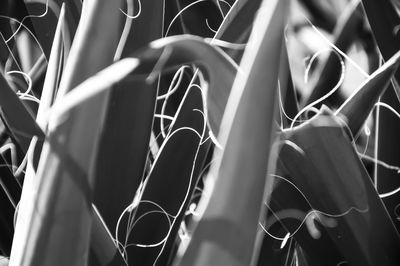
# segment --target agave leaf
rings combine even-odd
[[[0,158],[0,165],[1,169],[0,184],[1,189],[0,190],[3,189],[13,207],[16,208],[16,207],[19,202],[21,194],[21,185],[14,176],[12,171],[13,171],[16,166],[12,165],[11,167],[7,166],[9,165],[3,154],[2,154]]]
[[[53,120],[49,124],[51,128],[49,139],[53,141],[45,145],[38,168],[38,187],[29,193],[39,192],[35,203],[25,215],[27,219],[18,219],[17,226],[19,235],[15,243],[11,257],[11,262],[20,265],[81,265],[87,263],[89,239],[91,223],[91,213],[87,203],[94,180],[90,170],[97,150],[96,146],[104,117],[105,104],[107,93],[96,97],[82,107],[67,113],[62,117],[58,117],[56,112],[52,114]],[[111,63],[116,49],[118,37],[121,1],[85,1],[85,13],[82,17],[61,83],[62,93],[59,97],[72,89],[89,76]],[[102,76],[99,81],[94,78],[78,89],[83,92],[92,86],[98,87],[108,86],[124,77],[132,68],[122,69],[114,69],[115,77],[109,77],[110,83],[105,82]],[[69,170],[73,165],[75,161],[84,171],[85,175],[73,178],[75,174]],[[62,162],[64,157],[72,157],[68,162]],[[54,147],[54,143],[60,143],[61,148]],[[104,30],[102,34],[98,34],[100,28]],[[60,159],[60,153],[67,154]],[[102,57],[98,56],[100,50]]]
[[[41,94],[46,73],[48,64],[47,65],[47,60],[43,53],[36,61],[35,63],[29,72],[28,71],[28,75],[31,79],[32,81],[32,92],[36,97]]]
[[[295,89],[291,73],[286,42],[284,42],[284,46],[282,50],[281,60],[279,74],[279,99],[280,103],[281,113],[282,124],[285,128],[289,126],[291,122],[291,118],[294,118],[299,111],[296,88]]]
[[[2,69],[4,68],[5,64],[8,59],[9,55],[9,49],[7,44],[2,33],[0,31],[0,65]]]
[[[52,118],[50,122],[50,135],[43,148],[42,157],[39,164],[37,177],[40,183],[37,189],[37,199],[35,203],[33,216],[29,223],[30,229],[27,244],[21,261],[30,265],[52,265],[54,259],[65,263],[65,265],[76,265],[87,259],[91,218],[91,190],[94,181],[91,172],[91,165],[94,159],[93,153],[97,150],[96,143],[99,138],[99,132],[95,134],[99,121],[104,118],[104,112],[88,113],[88,106],[104,94],[90,99],[85,105],[77,107],[77,95],[83,95],[92,88],[100,90],[106,90],[130,73],[137,66],[137,60],[124,60],[87,80],[74,90],[72,94],[67,94],[62,104],[56,104],[52,109]],[[77,116],[85,119],[76,126],[71,128],[70,121]],[[38,251],[39,247],[45,247],[45,251],[54,249],[51,254],[56,256],[48,256]],[[69,129],[66,139],[68,146],[59,139],[63,136],[65,128]],[[92,134],[81,133],[89,129]],[[49,173],[54,177],[48,178]],[[74,256],[70,254],[83,254]],[[79,151],[77,147],[84,149]]]
[[[150,42],[155,40],[161,38],[163,33],[163,14],[166,4],[162,1],[152,0],[147,1],[143,1],[141,5],[140,15],[134,19],[127,17],[125,24],[126,26],[130,21],[131,25],[128,29],[129,29],[128,34],[126,38],[126,43],[123,47],[122,57],[128,56],[139,49],[147,46]],[[131,8],[134,13],[128,15],[134,16],[137,12],[136,9]],[[131,11],[130,7],[127,12]]]
[[[49,66],[47,69],[44,84],[41,95],[41,99],[38,110],[36,121],[43,131],[47,133],[47,116],[50,107],[54,99],[60,71],[62,44],[61,27],[64,22],[65,9],[63,5],[61,10],[59,20],[56,31],[48,64]],[[30,203],[32,200],[34,188],[40,183],[35,177],[39,158],[39,156],[33,156],[33,160],[27,165],[24,181],[24,183],[18,215],[18,222],[22,223],[21,221],[28,219],[32,206]],[[28,154],[40,154],[44,140],[37,141],[35,138],[30,144]],[[18,224],[19,231],[17,231],[16,239],[22,236],[22,226]]]
[[[99,266],[117,266],[126,265],[125,261],[122,257],[111,234],[108,230],[106,225],[102,219],[97,209],[93,205],[93,222],[91,232],[91,247],[90,245],[91,252],[95,255],[91,256],[88,265]]]
[[[351,265],[399,265],[399,257],[396,252],[400,247],[400,238],[362,163],[353,147],[349,138],[343,127],[343,122],[327,111],[323,111],[320,115],[299,127],[293,130],[288,131],[283,134],[284,138],[298,147],[294,150],[293,145],[283,145],[280,155],[280,159],[286,171],[296,186],[305,196],[316,212],[317,218],[313,217],[313,224],[317,221],[325,228],[330,237],[347,262]],[[320,234],[315,231],[315,238]]]
[[[60,13],[55,33],[50,55],[49,56],[48,65],[44,82],[37,116],[37,122],[43,130],[46,130],[47,121],[45,116],[52,104],[57,90],[58,85],[61,72],[62,52],[63,47],[62,36],[62,29],[65,23],[65,6],[63,3]]]
[[[384,60],[388,60],[399,50],[400,44],[400,37],[398,33],[398,27],[400,19],[397,1],[384,1],[384,2],[369,0],[363,0],[363,5],[375,39],[381,54]],[[393,164],[397,164],[400,155],[398,147],[399,146],[397,133],[399,129],[397,122],[397,118],[388,112],[379,112],[379,122],[377,122],[378,140],[377,155],[380,160]],[[396,172],[389,171],[383,168],[376,166],[376,174],[374,177],[375,184],[379,192],[385,192],[390,191],[399,186],[399,180]],[[383,94],[381,101],[388,104],[399,113],[398,105],[400,98],[400,88],[398,84],[400,80],[400,72],[396,70],[395,77],[392,83],[394,90],[390,89]],[[396,197],[387,197],[383,199],[396,225],[398,230],[400,230],[400,223],[398,222],[396,212],[398,203]]]
[[[0,256],[0,266],[8,266],[9,265],[9,261],[6,257]]]
[[[360,2],[354,2],[349,3],[343,14],[340,16],[333,33],[334,45],[343,52],[346,52],[354,41],[363,25],[363,18],[360,9]],[[318,78],[312,90],[310,95],[306,95],[303,106],[305,106],[319,99],[330,92],[336,85],[340,79],[342,69],[340,60],[341,56],[338,60],[338,55],[332,50],[321,68],[316,74]],[[317,108],[322,104],[320,103],[316,105]],[[333,101],[332,96],[330,99]]]
[[[385,91],[389,84],[392,77],[397,69],[400,62],[400,52],[397,52],[393,57],[377,70],[356,90],[353,93],[342,105],[335,113],[345,117],[348,126],[354,136],[358,136],[359,133],[362,127],[379,98]]]
[[[246,0],[239,0],[234,3],[232,7],[226,15],[217,32],[214,38],[218,40],[222,40],[236,44],[243,44],[247,43],[255,17],[256,13],[260,6],[262,1],[260,0],[254,0],[250,1]],[[243,53],[242,51],[233,49],[227,53],[237,62],[239,62]]]
[[[320,238],[316,239],[309,233],[309,229],[307,223],[303,223],[312,208],[307,200],[294,184],[292,178],[284,171],[285,167],[282,164],[281,160],[278,160],[277,170],[277,174],[270,177],[274,179],[273,189],[270,202],[267,204],[268,210],[264,220],[262,221],[264,230],[266,231],[258,265],[276,260],[281,261],[281,265],[288,261],[288,257],[290,257],[291,247],[296,246],[296,252],[299,252],[299,245],[306,256],[307,265],[336,265],[345,259],[338,250],[334,242],[331,240],[324,227],[318,227],[321,231]]]
[[[14,230],[12,220],[13,222],[12,216],[13,218],[14,209],[7,195],[4,190],[0,187],[0,206],[1,210],[0,215],[0,235],[1,233],[0,242],[0,252],[5,255],[9,256],[11,249],[11,245],[13,237]]]
[[[256,238],[259,219],[266,181],[265,177],[273,135],[273,127],[276,91],[278,76],[278,69],[283,36],[283,31],[288,1],[264,1],[257,15],[248,47],[245,52],[242,63],[246,76],[236,79],[224,116],[219,137],[219,141],[225,149],[215,155],[216,161],[211,170],[212,176],[217,178],[213,186],[213,190],[209,199],[201,203],[205,209],[203,215],[196,228],[191,241],[179,265],[250,265],[253,255],[258,255],[258,248],[256,244]],[[268,69],[268,71],[256,71],[260,69]],[[268,67],[271,63],[274,67]]]
[[[186,212],[183,207],[184,203],[189,199],[194,189],[197,177],[194,172],[195,164],[202,139],[205,132],[205,124],[204,117],[201,112],[202,108],[202,96],[199,87],[193,87],[188,89],[179,109],[178,113],[162,146],[146,181],[143,192],[132,223],[128,245],[134,243],[127,248],[128,256],[128,262],[133,265],[167,265],[168,256],[171,251],[171,247],[166,248],[166,244],[167,238],[174,238],[177,236],[171,235],[171,229],[182,222],[182,213]],[[161,244],[153,248],[146,248],[135,246],[138,243],[148,245],[159,242],[160,240]],[[164,211],[172,217],[166,217],[166,214],[159,211]],[[165,185],[167,184],[174,184],[173,186]],[[180,219],[176,219],[179,215]]]
[[[157,93],[157,83],[148,84],[144,79],[135,79],[127,79],[119,83],[110,93],[105,124],[107,125],[103,130],[96,159],[95,174],[97,178],[94,194],[94,201],[107,225],[114,233],[118,219],[124,210],[132,201],[142,179],[147,156]],[[116,55],[117,59],[122,54],[123,58],[128,54],[141,48],[154,40],[162,37],[164,1],[154,0],[147,0],[142,3],[140,16],[136,19],[126,18],[125,27],[132,23],[125,45],[121,47],[121,40]],[[116,169],[118,169],[118,175],[113,178]]]
[[[382,2],[373,0],[363,0],[362,3],[374,36],[377,44],[382,55],[385,60],[389,60],[398,50],[400,46],[400,38],[397,32],[397,28],[400,23],[400,17],[392,3],[389,1]],[[400,101],[400,89],[398,85],[394,86],[396,93],[397,97]],[[398,70],[395,75],[398,84],[400,78],[400,73]]]

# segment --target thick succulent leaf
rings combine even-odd
[[[46,114],[49,110],[54,100],[58,85],[61,71],[62,55],[63,44],[62,33],[62,29],[65,23],[65,5],[62,5],[55,33],[50,55],[49,56],[48,65],[45,78],[41,95],[40,102],[37,115],[37,121],[43,130],[46,130],[47,124]]]
[[[0,253],[9,256],[11,250],[11,246],[13,237],[14,230],[12,220],[13,215],[14,211],[15,210],[10,201],[7,195],[4,190],[0,187],[0,206],[1,210],[0,215],[0,235],[1,233],[0,242]]]
[[[1,256],[0,257],[0,266],[8,266],[9,265],[9,261],[8,258]]]
[[[150,84],[142,78],[135,79],[127,79],[118,83],[110,93],[109,97],[105,124],[107,125],[103,130],[96,159],[95,174],[97,178],[94,194],[94,201],[107,225],[114,233],[118,219],[124,210],[132,201],[142,179],[147,157],[156,99],[157,95],[157,83],[154,82]],[[126,18],[124,33],[126,30],[128,34],[125,45],[120,41],[115,57],[123,56],[145,46],[150,42],[162,37],[164,1],[155,0],[142,2],[140,17],[134,19]],[[128,23],[132,23],[131,28],[127,31]],[[118,168],[118,174],[114,179],[115,172]]]
[[[246,0],[239,0],[234,3],[232,7],[226,15],[214,37],[215,39],[230,42],[236,44],[243,45],[247,43],[253,24],[257,11],[260,7],[262,0],[254,0],[250,1]],[[242,51],[233,49],[227,53],[237,62],[239,62],[243,54]]]
[[[120,253],[116,243],[106,225],[102,219],[97,209],[93,205],[93,222],[91,230],[91,239],[90,250],[93,255],[91,255],[89,261],[88,266],[117,266],[126,265],[126,261],[125,261]]]
[[[282,49],[281,60],[279,74],[279,95],[278,93],[282,125],[284,128],[288,127],[291,123],[291,119],[294,118],[299,111],[296,88],[294,86],[293,79],[291,73],[286,42],[284,42],[284,46]]]
[[[0,31],[0,65],[2,69],[4,68],[5,64],[8,59],[9,55],[9,49],[5,39],[4,38],[3,34]]]
[[[147,46],[150,42],[163,37],[163,29],[164,21],[163,14],[166,4],[162,1],[152,0],[147,1],[143,1],[141,4],[140,15],[134,19],[127,17],[125,22],[125,26],[130,25],[127,29],[126,43],[123,47],[122,57],[128,56],[139,49]],[[128,6],[127,10],[127,14],[132,16],[137,13],[134,8]],[[129,11],[136,13],[134,14],[129,14]]]
[[[280,154],[280,159],[286,171],[295,185],[305,196],[312,207],[315,216],[308,217],[314,225],[313,234],[317,239],[320,234],[315,224],[317,222],[325,228],[330,237],[347,262],[351,265],[399,265],[399,257],[397,252],[400,248],[400,238],[389,216],[353,146],[348,135],[343,128],[343,122],[328,111],[324,111],[315,118],[295,129],[284,133],[284,138],[294,145],[283,145]]]
[[[235,82],[225,111],[219,136],[219,141],[224,148],[223,152],[219,151],[214,155],[216,160],[211,170],[212,179],[210,180],[213,188],[210,197],[201,202],[201,208],[204,212],[193,234],[192,239],[179,265],[250,265],[253,255],[258,254],[258,248],[256,244],[256,237],[262,202],[264,198],[264,190],[266,183],[265,174],[267,170],[274,129],[273,125],[275,116],[274,112],[278,78],[279,62],[283,36],[283,31],[288,1],[264,1],[258,13],[250,40],[242,61],[243,69],[245,76],[240,76]],[[263,68],[267,71],[256,71]]]
[[[269,177],[274,179],[274,183],[270,201],[267,205],[268,209],[265,218],[260,221],[265,231],[262,248],[259,260],[258,265],[277,262],[273,265],[285,265],[289,260],[290,256],[293,256],[293,249],[296,245],[296,252],[298,252],[300,246],[306,258],[307,264],[299,264],[304,265],[314,266],[321,265],[334,266],[343,261],[344,259],[329,236],[324,228],[319,227],[322,232],[320,238],[316,239],[311,236],[306,223],[303,223],[311,207],[299,190],[294,186],[290,177],[280,171],[285,168],[280,164],[277,164],[278,171],[277,175],[272,175]]]
[[[384,60],[388,60],[400,49],[400,36],[398,33],[398,26],[400,22],[400,17],[398,11],[398,1],[392,1],[362,0],[363,5],[377,45]],[[400,129],[397,118],[389,112],[383,111],[379,111],[378,133],[378,148],[377,155],[379,159],[390,164],[397,164],[400,156],[398,137],[397,133]],[[377,169],[374,178],[375,184],[379,192],[387,192],[392,190],[400,185],[397,173],[380,167],[376,166]],[[388,104],[399,112],[398,106],[400,99],[400,86],[398,85],[400,80],[400,71],[397,70],[393,82],[394,94],[391,88],[382,95],[381,101]],[[400,230],[400,223],[397,218],[398,200],[396,196],[391,196],[383,199],[392,217],[396,224],[398,230]]]
[[[392,77],[397,69],[400,62],[400,52],[397,52],[393,57],[371,75],[342,105],[335,113],[345,117],[348,126],[354,136],[358,135],[374,106],[378,101],[380,96],[384,93],[389,84]]]
[[[185,211],[184,203],[189,200],[197,182],[194,170],[200,146],[205,130],[205,121],[202,111],[202,96],[199,87],[192,87],[187,90],[177,115],[155,161],[145,184],[143,192],[132,223],[133,223],[127,245],[134,244],[127,248],[128,256],[128,262],[133,265],[166,265],[171,251],[171,246],[166,246],[167,238],[175,239],[176,235],[171,234],[172,228],[180,225]],[[136,244],[149,245],[160,243],[154,247],[137,246]],[[172,215],[167,218],[167,214]]]
[[[37,124],[41,127],[44,132],[47,132],[48,112],[54,98],[59,76],[62,53],[62,44],[61,27],[64,22],[65,9],[62,7],[55,35],[49,60],[49,66],[47,69],[43,89],[36,119]],[[23,192],[21,196],[21,202],[19,206],[18,220],[25,218],[20,218],[20,215],[24,215],[21,217],[28,217],[28,213],[30,213],[32,207],[29,203],[32,199],[33,188],[40,182],[35,178],[38,162],[39,164],[39,155],[42,148],[44,140],[35,140],[30,143],[28,154],[37,154],[27,166],[24,181]],[[21,235],[19,231],[18,231],[17,240]],[[21,229],[21,226],[17,227]]]
[[[397,29],[400,22],[400,17],[396,10],[391,1],[383,1],[385,2],[374,0],[362,0],[363,6],[377,44],[380,51],[382,55],[385,60],[389,60],[399,49],[400,45],[400,35],[397,34]],[[395,86],[397,97],[400,100],[400,90],[398,85]],[[398,84],[400,80],[400,73],[398,70],[395,74],[396,78]]]
[[[97,149],[97,143],[104,119],[105,104],[107,93],[92,98],[85,106],[66,113],[61,117],[52,113],[52,121],[48,124],[51,128],[49,139],[52,143],[46,143],[42,152],[38,170],[36,187],[27,188],[28,193],[36,194],[35,206],[31,206],[17,221],[17,230],[18,236],[14,242],[11,262],[20,265],[81,265],[87,263],[91,220],[91,215],[87,200],[91,198],[90,191],[95,180],[90,171]],[[89,76],[112,63],[119,35],[118,22],[121,16],[120,9],[122,1],[87,1],[85,5],[85,14],[80,22],[79,29],[72,48],[61,83],[63,95]],[[122,78],[130,72],[130,68],[120,70],[116,68],[114,77],[108,77],[109,82],[104,81],[104,77],[87,81],[85,86],[78,88],[81,94],[91,87],[106,87]],[[82,168],[85,175],[75,174],[70,168]],[[72,158],[64,163],[62,158]],[[138,63],[134,61],[133,67]],[[28,205],[33,203],[23,202]],[[110,20],[116,23],[109,23]]]

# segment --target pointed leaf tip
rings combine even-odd
[[[344,117],[347,122],[349,128],[355,138],[359,133],[370,112],[371,112],[374,106],[377,102],[379,98],[385,91],[389,84],[391,79],[399,65],[400,61],[400,51],[395,54],[383,65],[377,70],[356,90],[353,93],[334,114]]]

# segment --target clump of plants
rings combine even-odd
[[[0,3],[0,186],[0,265],[171,265],[175,266],[228,265],[400,265],[399,208],[400,179],[399,104],[398,66],[400,61],[398,27],[400,23],[399,6],[396,1],[351,0],[197,0],[145,0],[69,0],[13,0]]]

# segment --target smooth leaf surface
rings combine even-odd
[[[274,131],[273,127],[276,93],[278,78],[278,68],[267,67],[266,62],[274,62],[274,66],[279,65],[280,53],[275,52],[281,50],[287,5],[287,1],[264,1],[258,13],[250,40],[241,63],[245,75],[236,79],[224,115],[219,136],[219,141],[224,148],[223,152],[219,151],[214,157],[216,161],[211,170],[212,177],[215,178],[215,183],[211,180],[213,188],[208,200],[201,202],[201,208],[204,212],[196,228],[191,241],[179,265],[250,265],[253,255],[258,254],[259,248],[256,244],[257,230],[266,183],[265,174],[268,167],[269,155]],[[265,72],[254,71],[257,69],[269,69]]]

